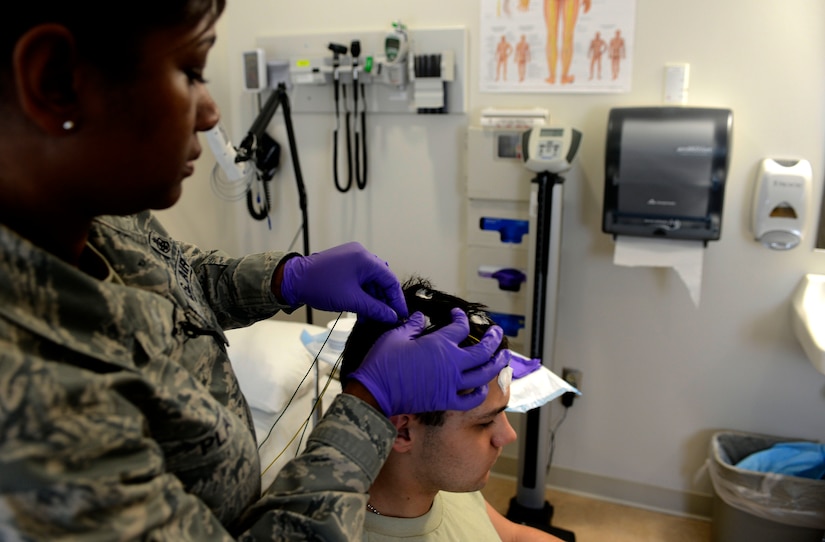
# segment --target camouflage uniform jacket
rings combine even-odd
[[[353,396],[339,395],[310,437],[304,454],[286,466],[272,485],[261,497],[259,463],[250,413],[227,358],[223,329],[246,325],[287,307],[278,306],[270,287],[271,274],[284,254],[270,253],[235,259],[171,240],[149,213],[126,217],[102,217],[94,223],[88,242],[112,265],[120,281],[98,281],[0,226],[0,540],[348,540],[361,538],[366,492],[387,456],[395,431],[384,416]]]

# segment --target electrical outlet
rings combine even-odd
[[[562,378],[581,392],[582,371],[568,368],[563,368],[562,374]],[[573,404],[576,394],[572,392],[567,392],[562,395],[561,400],[562,405],[568,408]]]
[[[580,370],[567,368],[563,368],[562,378],[567,382],[581,391],[581,387],[582,373]]]

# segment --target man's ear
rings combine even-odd
[[[75,125],[78,121],[78,103],[75,82],[77,70],[75,38],[66,27],[56,24],[42,24],[31,29],[19,38],[13,50],[12,69],[16,93],[23,114],[42,130],[50,134],[65,133],[64,122],[69,121]]]
[[[391,416],[389,419],[392,424],[397,428],[397,435],[392,447],[393,451],[400,453],[405,453],[411,449],[413,442],[412,434],[410,430],[412,425],[418,422],[412,415],[405,414]]]

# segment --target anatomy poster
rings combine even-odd
[[[481,0],[480,88],[482,92],[563,92],[570,93],[629,92],[631,85],[633,43],[636,0]]]

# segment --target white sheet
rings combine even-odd
[[[301,332],[306,331],[314,335],[323,332],[325,328],[298,322],[279,321],[269,319],[244,328],[226,332],[229,343],[228,352],[241,387],[251,408],[258,443],[262,474],[262,488],[268,487],[282,466],[303,448],[306,439],[313,426],[312,410],[316,400],[315,371],[312,356],[300,340]],[[321,402],[322,412],[341,391],[340,383],[332,379]],[[322,392],[332,366],[321,362],[320,388]],[[301,433],[307,420],[308,424],[302,438]]]
[[[272,482],[280,469],[303,448],[314,423],[312,412],[315,402],[315,394],[314,389],[293,401],[273,427],[280,414],[265,413],[252,408],[252,413],[256,431],[262,475],[262,488],[266,489]],[[326,409],[341,390],[340,382],[333,378],[321,400],[322,412]],[[322,377],[321,384],[322,391],[328,377]],[[302,438],[304,423],[309,420]]]

